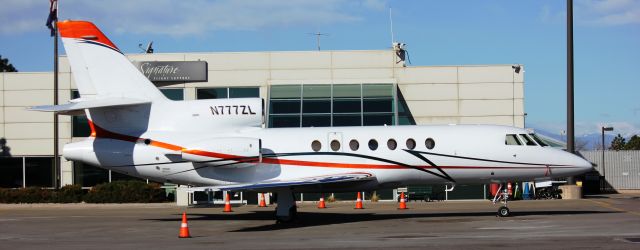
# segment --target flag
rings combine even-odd
[[[55,36],[55,29],[53,25],[53,22],[56,22],[58,18],[57,13],[57,0],[50,0],[50,11],[46,22],[46,26],[50,29],[51,35],[51,36]]]

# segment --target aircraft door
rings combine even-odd
[[[327,149],[330,152],[341,152],[343,151],[342,134],[341,132],[330,132],[329,134],[328,132],[327,143],[328,146]]]

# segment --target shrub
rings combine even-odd
[[[79,185],[66,185],[61,188],[55,192],[55,202],[60,203],[77,203],[82,201],[83,200],[84,192],[81,186]]]
[[[100,184],[93,187],[84,197],[84,201],[90,203],[127,203],[136,202],[141,203],[158,202],[162,202],[166,200],[164,192],[158,184],[149,184],[139,181],[134,180],[130,181],[116,181],[109,183]]]
[[[0,202],[5,203],[47,203],[53,201],[53,191],[48,189],[42,189],[38,187],[26,187],[28,188],[16,189],[2,189],[0,192]]]
[[[335,202],[336,200],[336,199],[333,193],[325,200],[328,202]]]
[[[75,203],[84,201],[90,203],[120,203],[135,202],[142,203],[166,201],[164,192],[158,184],[148,184],[138,181],[116,181],[116,182],[101,184],[94,187],[85,195],[85,191],[78,185],[68,185],[58,189],[44,189],[37,187],[32,187],[16,189],[0,189],[0,203]]]

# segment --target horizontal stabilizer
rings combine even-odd
[[[375,180],[376,179],[374,175],[369,173],[363,173],[348,173],[310,177],[298,179],[286,180],[273,180],[255,183],[223,186],[217,186],[214,188],[225,191],[238,191],[242,190],[261,191],[272,190],[276,188],[288,187],[303,188],[307,186],[312,187],[316,187],[319,185],[326,186],[330,186],[333,184],[358,182]]]
[[[51,112],[55,112],[61,114],[74,115],[87,109],[98,108],[112,107],[123,106],[136,105],[150,103],[150,101],[146,100],[135,99],[129,98],[106,98],[92,99],[86,100],[81,98],[79,99],[75,99],[66,104],[60,105],[52,105],[36,106],[29,108],[29,110],[38,111]]]

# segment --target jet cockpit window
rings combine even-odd
[[[505,140],[505,145],[522,145],[522,143],[520,142],[515,134],[507,134]]]
[[[525,134],[520,134],[520,136],[523,140],[527,146],[537,146],[537,144],[530,138]]]
[[[547,144],[537,136],[535,134],[531,133],[532,134],[529,134],[540,146],[545,147],[550,145]]]

